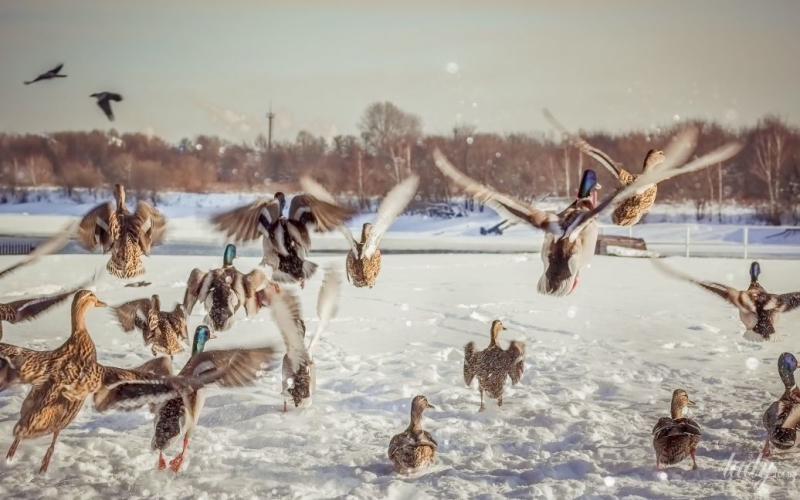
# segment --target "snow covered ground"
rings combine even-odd
[[[535,285],[542,267],[538,254],[520,253],[496,255],[386,255],[376,289],[355,289],[345,282],[339,311],[317,349],[318,390],[312,407],[282,414],[279,369],[274,370],[252,387],[234,390],[211,389],[183,471],[178,475],[155,471],[156,455],[149,450],[153,422],[147,412],[97,414],[88,404],[61,436],[47,476],[35,475],[50,439],[23,441],[12,464],[0,464],[0,498],[392,498],[696,498],[785,497],[796,494],[797,452],[778,454],[770,477],[740,477],[730,466],[763,470],[763,463],[752,464],[765,439],[760,415],[783,392],[775,363],[781,352],[795,350],[800,312],[788,314],[779,326],[786,338],[771,344],[745,341],[736,311],[714,295],[660,275],[647,260],[597,256],[574,294],[561,300],[536,294]],[[507,390],[503,408],[489,400],[487,412],[478,414],[478,389],[465,387],[462,376],[463,346],[470,341],[486,346],[490,322],[497,317],[504,321],[503,344],[518,338],[528,345],[522,383]],[[658,418],[667,415],[673,389],[685,388],[696,405],[691,414],[704,429],[695,472],[689,461],[656,473],[651,431]],[[159,292],[165,308],[182,299],[184,283],[192,268],[218,266],[221,257],[157,256],[146,260],[148,288],[127,288],[106,274],[96,287],[99,298],[113,304]],[[106,262],[100,255],[55,255],[0,282],[0,301],[14,300],[22,294],[48,293],[85,279]],[[433,468],[409,478],[394,474],[386,454],[390,437],[408,426],[410,398],[423,393],[437,409],[426,412],[422,423],[439,442],[439,455]],[[88,313],[88,324],[102,363],[131,367],[151,357],[136,335],[122,333],[105,309]],[[69,335],[68,306],[62,305],[30,324],[6,326],[4,341],[38,349],[55,348]],[[740,260],[668,258],[667,262],[695,276],[743,287],[748,283],[748,262]],[[208,343],[208,349],[282,343],[268,310]],[[762,260],[762,283],[769,291],[786,292],[799,288],[800,261]],[[0,394],[0,450],[8,449],[24,391],[16,388]],[[316,328],[314,306],[322,275],[316,275],[300,293],[310,332]],[[316,262],[344,268],[344,256],[315,257]],[[248,272],[259,260],[250,256],[235,263]],[[195,310],[190,320],[191,331],[203,318],[203,310]],[[15,259],[3,257],[0,266],[7,266]],[[178,355],[175,364],[180,367],[187,355]]]

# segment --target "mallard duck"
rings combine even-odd
[[[312,358],[313,348],[337,310],[340,290],[340,279],[337,272],[328,268],[319,292],[317,304],[317,311],[320,321],[315,334],[308,346],[305,345],[305,323],[301,318],[300,301],[296,295],[286,289],[271,299],[271,308],[274,320],[280,331],[286,347],[286,353],[283,358],[282,369],[282,395],[284,399],[284,412],[288,411],[288,400],[292,401],[297,408],[303,402],[309,406],[316,387],[316,367]]]
[[[693,469],[697,469],[696,456],[696,448],[700,440],[701,432],[698,424],[691,419],[685,417],[688,407],[694,405],[685,390],[677,389],[673,392],[671,404],[671,417],[663,417],[659,419],[653,430],[653,444],[656,455],[656,469],[660,470],[663,465],[675,465],[684,460],[687,456],[691,456],[693,464]]]
[[[306,280],[316,272],[317,264],[306,260],[311,244],[308,226],[314,225],[318,232],[329,231],[341,225],[355,214],[355,209],[338,206],[333,198],[321,185],[309,178],[304,177],[299,181],[306,193],[294,197],[290,203],[288,218],[284,217],[282,212],[285,205],[285,194],[277,192],[272,199],[262,199],[255,202],[214,216],[211,221],[218,229],[237,242],[250,241],[262,237],[264,255],[260,265],[270,266],[273,270],[272,280],[279,283],[300,283],[302,288]]]
[[[350,244],[351,249],[346,258],[346,276],[356,287],[373,286],[381,268],[381,255],[379,244],[382,237],[393,223],[415,196],[419,183],[419,178],[416,174],[412,174],[389,191],[379,207],[374,223],[363,223],[361,237],[357,243],[351,232],[345,226],[339,226]]]
[[[92,251],[100,248],[105,253],[111,251],[111,256],[106,267],[110,274],[119,278],[127,279],[142,275],[146,272],[141,259],[142,254],[149,256],[151,247],[162,244],[166,229],[166,221],[163,215],[151,205],[143,201],[138,201],[135,213],[129,212],[125,204],[125,188],[120,184],[116,184],[114,192],[116,207],[110,202],[100,204],[88,212],[79,223],[77,238],[78,243],[86,249]]]
[[[263,305],[268,304],[268,297],[264,291],[268,286],[272,286],[278,291],[278,286],[270,282],[260,270],[255,269],[245,275],[233,267],[233,261],[236,257],[236,246],[228,243],[224,251],[222,267],[206,272],[196,268],[190,273],[184,298],[183,307],[187,315],[191,314],[194,306],[198,300],[204,304],[207,313],[203,321],[214,331],[227,331],[233,324],[235,314],[243,305],[248,318],[257,313]]]
[[[182,304],[177,304],[172,311],[160,311],[161,303],[158,295],[154,294],[151,298],[134,300],[113,308],[114,313],[124,331],[129,332],[135,329],[141,331],[145,347],[152,344],[151,351],[154,356],[162,354],[172,357],[176,353],[183,352],[184,348],[179,342],[179,338],[188,342],[188,333],[185,310]]]
[[[214,382],[221,387],[239,387],[251,383],[267,366],[273,355],[273,348],[239,349],[204,351],[205,343],[212,338],[210,329],[205,325],[199,325],[195,331],[191,356],[176,378],[191,381],[176,388],[165,384],[159,385],[139,380],[123,381],[110,387],[104,398],[103,411],[108,407],[123,410],[134,410],[148,403],[155,417],[153,438],[151,442],[151,449],[159,452],[158,469],[167,468],[163,452],[183,436],[182,451],[168,465],[177,474],[183,461],[189,442],[197,425],[205,400],[204,385]],[[167,378],[172,376],[172,365],[168,360],[161,364],[157,374]],[[225,373],[218,377],[218,372]]]
[[[578,136],[569,132],[548,110],[544,108],[543,113],[550,123],[567,137],[572,144],[582,152],[593,158],[610,171],[618,181],[621,189],[633,183],[640,175],[630,173],[621,168],[607,155],[599,149],[594,147]],[[699,132],[696,127],[688,127],[682,131],[673,143],[676,147],[671,148],[667,156],[662,150],[650,149],[645,156],[642,173],[646,172],[663,163],[668,159],[671,165],[678,165],[684,163],[695,149]],[[637,223],[651,208],[655,201],[657,193],[657,183],[651,185],[624,199],[619,203],[613,212],[611,218],[614,223],[621,226],[631,226]]]
[[[507,377],[511,378],[513,384],[519,383],[523,374],[525,345],[521,342],[513,340],[507,349],[502,349],[498,343],[499,333],[506,329],[500,320],[494,320],[491,325],[489,346],[484,350],[476,351],[474,342],[469,342],[465,347],[465,356],[463,369],[464,379],[467,386],[471,385],[473,378],[477,377],[479,390],[481,399],[479,411],[485,411],[484,398],[484,391],[488,392],[489,397],[498,400],[498,406],[502,406],[503,400],[503,391]]]
[[[407,429],[401,433],[393,436],[389,444],[388,457],[393,463],[397,472],[403,474],[411,473],[421,468],[429,466],[434,462],[438,445],[429,432],[422,429],[421,418],[424,410],[428,408],[435,409],[422,394],[413,398],[411,409],[411,420]]]
[[[728,144],[679,168],[665,162],[645,172],[629,185],[613,193],[595,206],[590,197],[591,191],[597,183],[595,171],[586,170],[583,175],[576,200],[560,214],[545,212],[515,198],[498,192],[470,178],[455,168],[437,148],[433,154],[436,166],[465,192],[492,206],[496,210],[506,214],[509,218],[522,221],[546,232],[541,253],[544,266],[544,271],[538,283],[537,289],[540,293],[555,296],[564,296],[572,293],[577,285],[580,272],[589,262],[594,254],[598,231],[595,219],[608,208],[629,196],[649,187],[649,185],[682,173],[698,170],[728,158],[741,147],[737,144]]]
[[[798,366],[797,359],[791,353],[783,352],[778,360],[778,369],[780,377],[784,385],[784,392],[778,400],[772,403],[763,416],[762,421],[764,427],[767,432],[767,438],[761,453],[763,457],[771,456],[770,444],[774,438],[779,449],[786,449],[794,447],[797,427],[800,427],[800,421],[793,418],[794,422],[789,422],[792,426],[784,430],[784,424],[789,417],[800,408],[800,391],[796,384],[794,374]]]
[[[65,64],[61,63],[54,68],[46,72],[39,75],[34,79],[30,81],[24,81],[24,84],[27,85],[40,81],[44,80],[48,80],[56,78],[64,78],[68,76],[60,73],[64,65]]]
[[[671,276],[700,286],[706,290],[714,293],[738,308],[740,319],[747,330],[743,338],[753,341],[772,341],[780,339],[776,335],[775,325],[778,321],[781,313],[789,312],[800,307],[800,292],[781,294],[768,293],[759,283],[760,267],[759,262],[752,262],[750,269],[751,282],[747,290],[740,291],[728,286],[713,282],[696,280],[692,277],[672,269],[657,259],[652,259],[653,264],[659,269]]]

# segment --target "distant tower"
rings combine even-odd
[[[272,133],[273,129],[273,120],[275,115],[272,111],[271,101],[269,111],[267,115],[268,121],[268,156],[271,152]]]

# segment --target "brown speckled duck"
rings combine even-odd
[[[701,432],[698,424],[689,418],[685,417],[688,407],[694,405],[685,390],[677,389],[673,393],[671,404],[671,416],[659,419],[653,430],[653,444],[656,455],[656,469],[660,470],[663,465],[674,465],[679,463],[690,455],[693,463],[693,469],[697,469],[696,456],[696,449],[700,440]]]
[[[751,262],[750,273],[751,282],[747,290],[742,291],[719,283],[697,280],[692,277],[672,269],[657,259],[650,260],[657,268],[674,277],[700,286],[706,290],[712,292],[737,307],[740,319],[747,329],[743,337],[752,341],[774,341],[780,339],[776,334],[775,325],[778,321],[781,313],[789,312],[800,307],[800,292],[795,292],[783,294],[773,294],[766,291],[758,281],[761,270],[758,262]]]
[[[771,455],[771,444],[782,450],[789,449],[795,446],[797,429],[800,428],[800,391],[796,384],[794,374],[798,366],[797,360],[793,354],[784,351],[778,359],[778,371],[784,386],[784,392],[778,400],[772,403],[763,416],[762,421],[764,427],[767,432],[767,438],[761,453],[764,458]]]
[[[505,328],[500,320],[493,320],[490,332],[491,336],[489,346],[481,351],[476,351],[474,342],[469,342],[465,347],[465,355],[463,371],[465,384],[469,387],[474,377],[478,377],[478,386],[481,399],[479,411],[485,411],[484,398],[484,390],[492,398],[498,400],[498,406],[502,406],[503,400],[503,393],[506,377],[510,377],[513,384],[519,383],[523,374],[524,362],[524,343],[517,341],[512,341],[508,349],[502,349],[498,343],[499,334]]]
[[[372,288],[381,269],[381,253],[379,247],[380,240],[397,218],[414,198],[419,184],[419,177],[413,173],[389,191],[380,206],[373,223],[363,223],[360,241],[355,240],[350,230],[343,226],[340,226],[351,247],[346,259],[346,274],[349,281],[359,288],[367,286]]]
[[[170,357],[185,350],[178,340],[182,339],[188,342],[188,333],[185,310],[182,304],[177,304],[173,311],[162,311],[159,295],[155,294],[151,298],[141,299],[127,302],[114,308],[113,311],[124,331],[129,332],[137,328],[142,334],[145,347],[152,344],[151,351],[154,356],[162,354]]]
[[[434,462],[438,445],[429,432],[422,429],[421,420],[423,411],[428,408],[435,409],[422,394],[413,399],[411,407],[411,420],[407,429],[403,432],[394,436],[390,441],[388,456],[398,473],[407,474],[429,466]]]
[[[86,249],[92,251],[100,248],[105,253],[111,251],[111,256],[107,264],[107,270],[111,275],[125,279],[143,275],[145,270],[141,257],[150,254],[151,247],[162,244],[166,229],[166,221],[162,213],[146,202],[139,200],[135,212],[128,211],[125,202],[125,188],[120,184],[116,184],[114,191],[116,206],[110,202],[103,203],[90,210],[81,220],[78,227],[77,242]]]
[[[295,407],[305,404],[310,406],[316,386],[316,367],[312,358],[313,349],[331,319],[337,312],[340,290],[340,280],[338,272],[329,267],[326,272],[318,297],[317,311],[320,321],[314,336],[306,348],[305,341],[306,327],[302,318],[299,297],[287,290],[283,290],[270,299],[273,318],[281,333],[286,347],[286,353],[283,358],[282,367],[282,395],[284,399],[284,412],[288,411],[288,401],[292,401]]]
[[[649,172],[669,158],[669,164],[665,169],[670,169],[685,162],[693,152],[697,144],[698,131],[697,127],[688,127],[677,136],[667,156],[663,151],[652,149],[647,152],[643,165],[642,174]],[[651,209],[655,201],[657,193],[657,181],[644,186],[621,201],[612,213],[612,221],[616,224],[622,226],[631,226],[639,222],[644,215]],[[578,136],[571,133],[555,119],[555,117],[545,108],[543,112],[547,120],[567,137],[572,144],[582,152],[593,158],[606,168],[613,174],[620,184],[619,191],[630,185],[639,178],[640,174],[633,174],[620,167],[605,153]],[[676,169],[673,174],[660,180],[662,181],[685,172]],[[737,154],[741,147],[731,151],[730,156]]]
[[[330,231],[341,225],[356,213],[355,209],[338,206],[332,196],[318,183],[307,177],[302,177],[299,182],[306,193],[294,196],[289,207],[288,218],[283,216],[283,210],[285,206],[285,194],[277,192],[272,199],[262,199],[255,202],[214,216],[211,221],[218,229],[237,242],[251,241],[262,237],[264,255],[261,264],[269,266],[273,269],[272,280],[278,283],[299,283],[302,289],[306,280],[316,272],[317,264],[306,260],[311,246],[309,227],[314,226],[317,232]]]
[[[233,261],[236,257],[236,245],[228,244],[224,251],[222,267],[206,272],[196,268],[190,273],[184,297],[183,307],[187,315],[191,313],[198,299],[205,306],[207,313],[203,323],[207,325],[214,331],[225,331],[230,329],[234,322],[236,312],[243,307],[248,317],[254,316],[263,306],[268,305],[268,296],[265,290],[269,285],[279,292],[279,287],[266,278],[263,272],[257,269],[245,274],[234,268]]]

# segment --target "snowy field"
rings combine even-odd
[[[573,295],[559,300],[534,292],[542,264],[535,253],[498,255],[388,255],[376,289],[355,289],[344,281],[341,308],[317,347],[318,389],[312,407],[283,414],[278,367],[252,387],[233,390],[211,389],[181,474],[155,471],[157,455],[149,450],[153,422],[146,411],[98,414],[88,404],[60,438],[47,476],[36,475],[50,438],[22,442],[13,463],[0,465],[0,498],[228,498],[621,498],[785,498],[797,494],[797,452],[783,453],[772,459],[771,477],[731,477],[731,467],[751,467],[766,438],[760,416],[783,389],[775,365],[780,352],[797,350],[800,313],[788,314],[778,326],[785,337],[778,343],[752,343],[742,338],[743,329],[735,309],[707,292],[661,276],[646,259],[596,257]],[[471,340],[485,347],[491,320],[504,320],[503,345],[516,338],[527,343],[525,371],[521,384],[508,389],[502,409],[491,399],[480,415],[477,387],[466,388],[462,378],[463,346]],[[656,473],[651,431],[658,418],[668,415],[671,392],[684,387],[697,405],[691,412],[703,429],[696,472],[689,461]],[[95,287],[99,298],[113,304],[159,292],[165,309],[182,299],[185,281],[193,267],[209,268],[220,264],[221,257],[157,256],[146,260],[148,288],[127,288],[106,274]],[[103,256],[56,255],[0,281],[0,301],[11,301],[23,294],[49,293],[84,280],[105,263]],[[422,423],[440,443],[434,467],[409,478],[396,475],[386,455],[390,438],[408,425],[410,400],[423,393],[437,409],[426,412]],[[93,309],[86,318],[101,362],[130,368],[151,358],[137,335],[123,333],[104,309]],[[5,326],[4,341],[38,349],[57,348],[69,334],[69,307],[63,304],[31,324]],[[283,343],[267,309],[209,342],[208,349]],[[747,260],[668,258],[667,262],[690,274],[742,287],[748,284]],[[786,292],[800,289],[800,261],[762,260],[762,284],[771,292]],[[0,452],[8,448],[24,392],[17,388],[0,394]],[[315,302],[322,275],[318,273],[300,293],[310,332],[316,328]],[[249,271],[259,260],[251,256],[235,261],[240,270]],[[334,263],[343,270],[344,256],[314,258],[319,264]],[[191,332],[204,317],[200,306],[189,319]],[[177,367],[189,356],[176,355]],[[0,258],[3,268],[15,259]]]

